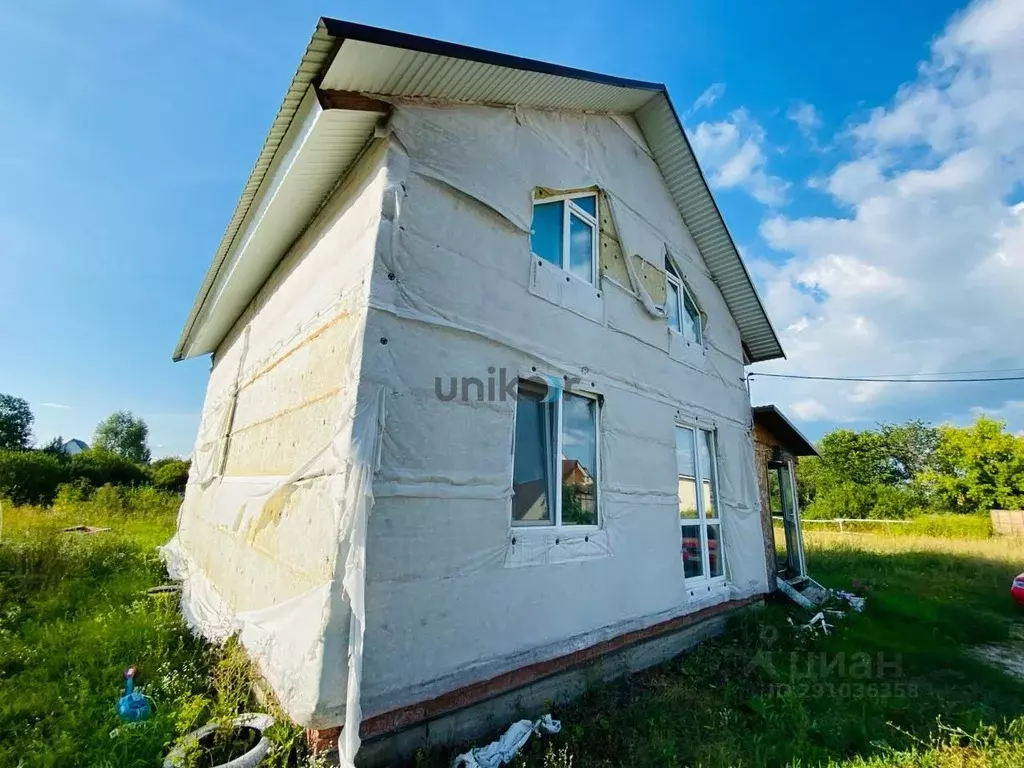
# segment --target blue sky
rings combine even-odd
[[[4,334],[0,389],[31,401],[40,443],[57,434],[89,440],[97,422],[116,409],[130,409],[148,421],[155,455],[190,452],[210,366],[207,358],[172,364],[170,355],[197,289],[319,14],[328,15],[669,85],[728,222],[757,280],[791,359],[764,369],[818,375],[1024,367],[1024,347],[1016,335],[1024,319],[1024,208],[1018,209],[1024,177],[1024,60],[1016,42],[1024,38],[1022,3],[992,0],[965,9],[951,2],[830,4],[721,2],[591,3],[588,12],[556,20],[550,3],[181,3],[170,0],[99,0],[89,3],[41,1],[0,7],[0,261],[0,326]],[[1024,399],[1017,383],[936,387],[853,386],[760,380],[753,384],[754,400],[778,402],[813,436],[840,422],[862,427],[880,419],[969,420],[982,409],[1024,428]]]

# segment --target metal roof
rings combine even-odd
[[[796,456],[819,456],[815,447],[781,411],[774,405],[753,406],[752,415],[754,423],[760,425],[777,438],[782,445],[792,454]]]
[[[343,130],[335,130],[350,146],[335,155],[329,173],[291,175],[291,189],[301,188],[302,206],[280,193],[276,169],[301,103],[318,89],[370,95],[426,98],[451,103],[478,103],[633,115],[640,127],[671,194],[739,328],[747,357],[751,363],[785,356],[779,340],[715,202],[664,85],[614,77],[354,23],[321,18],[264,145],[193,306],[174,355],[176,360],[214,351],[316,210],[358,153],[351,148],[372,138],[374,120],[349,114]],[[331,151],[331,138],[313,125],[320,152]],[[262,219],[273,213],[281,226],[259,226]],[[275,212],[275,208],[292,212],[290,218]],[[324,116],[336,111],[325,106]]]

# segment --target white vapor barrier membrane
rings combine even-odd
[[[454,109],[398,103],[392,119],[394,138],[388,160],[388,186],[398,197],[384,217],[370,295],[361,384],[388,390],[388,418],[367,541],[367,607],[362,706],[371,715],[415,703],[531,663],[553,658],[720,601],[763,593],[767,587],[739,334],[650,158],[614,119],[603,117],[478,107]],[[597,184],[607,194],[622,228],[623,246],[663,269],[666,243],[672,248],[709,319],[709,345],[678,361],[668,354],[668,328],[635,297],[616,306],[625,332],[531,292],[530,222],[533,188],[582,188]],[[601,396],[599,528],[510,527],[515,400],[502,384],[537,374],[578,377],[575,387]],[[682,576],[674,440],[676,420],[718,430],[723,525],[730,586],[702,599],[689,598]]]
[[[377,142],[287,257],[216,355],[197,446],[199,456],[168,557],[185,578],[183,609],[192,624],[212,638],[238,631],[291,716],[309,728],[343,725],[339,748],[346,765],[357,753],[359,720],[419,702],[524,666],[564,655],[725,600],[768,591],[739,333],[664,185],[629,118],[478,107],[443,108],[397,103],[389,140]],[[592,304],[585,313],[531,290],[530,231],[534,188],[577,189],[597,185],[610,200],[624,248],[662,269],[667,245],[709,319],[706,345],[675,353],[666,323],[628,286],[573,284]],[[511,526],[515,379],[548,375],[599,398],[597,527]],[[676,422],[717,430],[722,521],[729,588],[692,598],[682,576],[674,433]]]
[[[183,580],[182,610],[189,624],[206,637],[220,641],[236,632],[290,716],[304,726],[321,727],[347,724],[339,750],[349,765],[357,752],[364,610],[366,522],[373,503],[372,479],[379,457],[386,394],[381,387],[359,387],[369,279],[377,246],[386,181],[386,142],[373,145],[290,251],[217,352],[197,440],[196,457],[176,535],[163,551],[172,575]]]

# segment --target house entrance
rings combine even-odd
[[[784,536],[776,538],[776,562],[778,575],[783,579],[791,582],[807,575],[793,461],[776,449],[766,466],[773,521],[776,525],[781,522]]]

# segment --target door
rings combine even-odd
[[[790,581],[807,575],[802,536],[802,532],[796,488],[793,461],[787,457],[768,462],[769,484],[773,516],[781,516],[784,534],[783,543],[784,550],[778,553],[778,573],[783,579]]]

